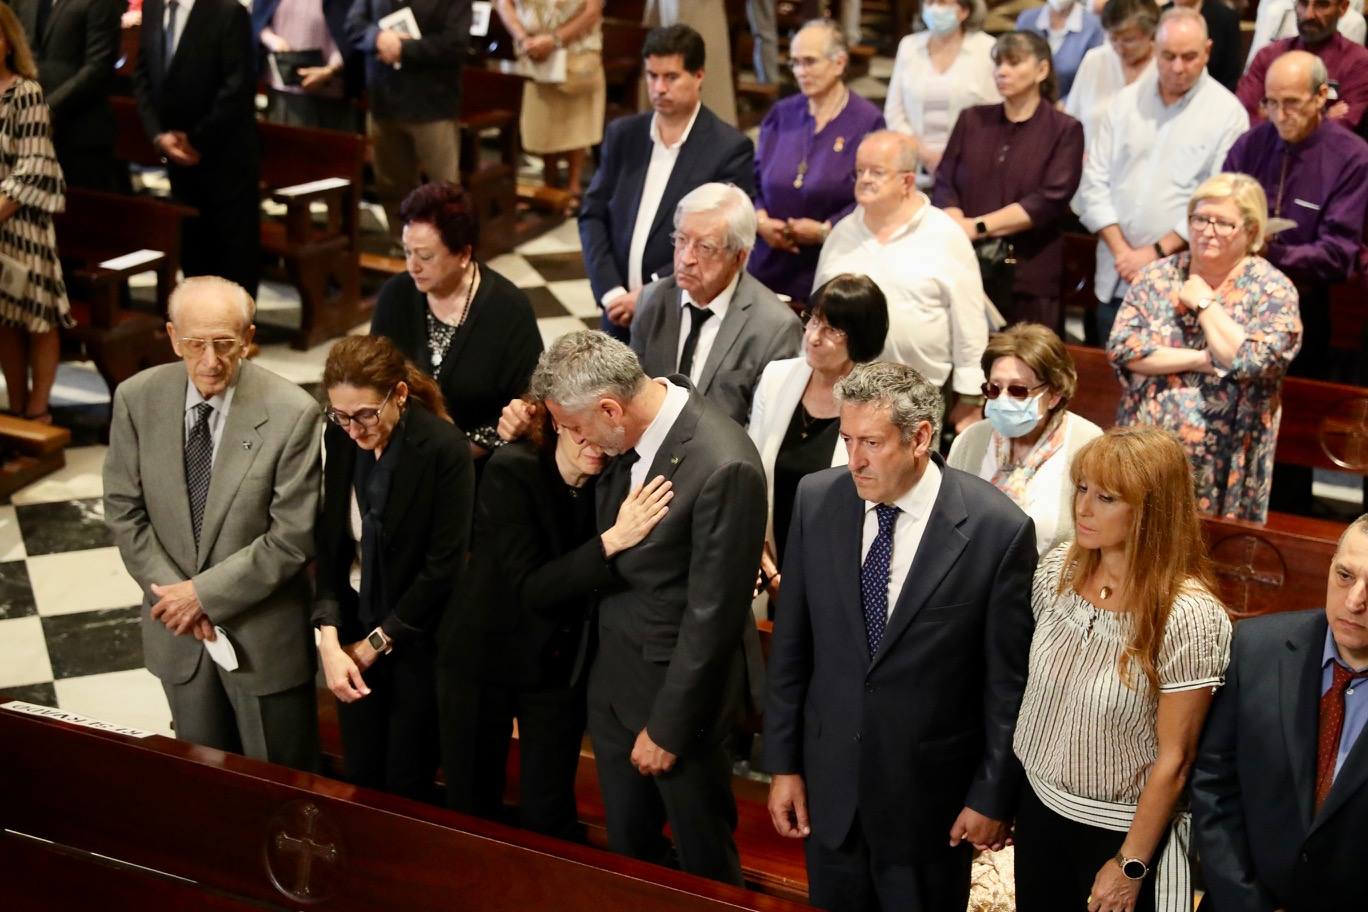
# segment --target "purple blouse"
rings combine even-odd
[[[814,135],[815,121],[809,112],[807,98],[799,93],[775,103],[761,124],[755,165],[756,207],[775,218],[809,218],[834,224],[854,209],[854,171],[857,146],[867,133],[886,127],[880,108],[852,92],[844,109],[833,118],[819,134]],[[774,250],[758,237],[748,265],[749,272],[771,290],[805,302],[811,290],[821,246],[801,246],[797,255]],[[802,161],[808,163],[800,187],[794,185]]]

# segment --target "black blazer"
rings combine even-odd
[[[627,287],[629,248],[652,151],[650,132],[652,112],[617,119],[608,126],[600,152],[599,165],[584,197],[579,217],[579,229],[585,262],[596,302],[613,287]],[[662,276],[672,272],[673,250],[671,239],[674,211],[679,201],[689,192],[707,182],[733,183],[750,196],[754,195],[754,146],[748,138],[716,117],[705,105],[701,107],[670,175],[643,253],[642,284],[650,283],[653,272]]]
[[[497,425],[501,410],[509,401],[522,395],[543,348],[534,313],[525,293],[489,267],[481,264],[481,282],[473,299],[466,324],[457,334],[435,378],[443,392],[447,407],[457,425],[473,435],[479,429]],[[371,334],[388,337],[419,368],[432,374],[431,357],[427,346],[426,295],[418,291],[411,277],[406,273],[391,277],[380,290],[371,324]]]
[[[641,543],[613,559],[625,590],[604,595],[599,605],[600,651],[591,675],[591,701],[605,697],[623,726],[635,732],[645,728],[656,743],[679,756],[700,738],[717,738],[742,711],[744,672],[743,639],[755,636],[751,596],[766,527],[767,503],[766,482],[758,453],[744,431],[715,405],[690,388],[688,402],[666,436],[645,477],[665,476],[674,483],[669,512]],[[599,480],[596,495],[599,529],[610,528],[629,487],[630,468],[620,459],[612,461]],[[674,376],[672,382],[687,387],[687,378]]]
[[[120,48],[120,16],[124,4],[117,0],[63,0],[53,7],[42,35],[35,35],[38,0],[7,0],[19,18],[29,39],[39,73],[38,78],[52,116],[53,140],[60,158],[64,149],[112,151],[116,129],[109,98],[114,78],[114,67]]]
[[[769,695],[764,714],[765,762],[769,772],[804,775],[813,837],[834,850],[845,840],[856,813],[875,856],[912,858],[944,849],[952,823],[964,805],[999,821],[1012,819],[1022,772],[1011,748],[1034,626],[1029,594],[1037,558],[1033,522],[992,484],[954,469],[935,456],[943,481],[878,653],[870,660],[860,595],[861,547],[865,508],[846,467],[810,474],[799,483],[787,544],[769,666]]]
[[[1343,765],[1320,812],[1313,813],[1323,652],[1328,622],[1323,611],[1318,609],[1256,617],[1237,623],[1226,679],[1213,704],[1190,781],[1195,840],[1208,890],[1202,906],[1203,912],[1267,912],[1277,907],[1293,912],[1364,907],[1363,850],[1368,843],[1368,735],[1361,735]]]
[[[143,10],[139,57],[134,72],[134,90],[140,117],[150,140],[166,131],[184,131],[202,158],[200,168],[212,169],[226,176],[238,174],[249,180],[255,193],[255,166],[259,156],[254,109],[256,75],[249,17],[238,0],[195,0],[168,70],[164,61],[164,0],[146,0]]]
[[[472,0],[354,0],[346,21],[346,30],[353,48],[364,55],[369,110],[377,119],[416,122],[455,120],[460,112],[462,66],[466,55],[472,16]],[[399,70],[381,62],[375,52],[375,42],[380,30],[377,21],[403,7],[412,9],[422,37],[404,41]]]
[[[569,667],[571,663],[548,655],[548,646],[559,629],[568,625],[573,633],[562,640],[578,645],[598,591],[615,587],[617,580],[590,523],[589,536],[576,539],[571,516],[574,506],[551,452],[543,452],[524,440],[497,450],[487,463],[480,483],[469,566],[463,577],[458,600],[460,612],[452,612],[443,627],[441,661],[478,679],[518,687],[553,687],[574,683],[568,678],[553,681],[549,665]],[[577,493],[580,498],[593,498],[593,480]],[[592,520],[593,501],[587,503]]]
[[[381,625],[394,640],[434,633],[437,622],[451,598],[468,548],[473,502],[474,474],[467,438],[458,428],[413,402],[406,411],[400,457],[382,519],[381,548],[385,567],[386,601],[392,613]],[[324,436],[325,463],[322,511],[316,528],[317,552],[314,624],[338,626],[343,643],[354,641],[370,631],[361,630],[357,615],[357,598],[348,581],[356,549],[351,533],[350,508],[355,460],[365,457],[342,429],[329,423]]]

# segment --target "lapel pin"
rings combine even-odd
[[[242,443],[242,448],[249,451],[252,447],[251,441],[244,440]]]
[[[671,457],[670,462],[673,465],[678,465],[680,461],[680,457],[676,455]]]

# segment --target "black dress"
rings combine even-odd
[[[439,656],[443,762],[451,807],[493,818],[500,816],[512,719],[518,718],[520,825],[561,838],[580,838],[574,795],[574,782],[585,725],[585,688],[592,649],[591,613],[599,591],[618,584],[602,549],[595,524],[594,481],[576,490],[565,483],[551,454],[521,440],[497,451],[487,462],[479,491],[471,558],[457,598],[461,609],[444,619]]]
[[[773,526],[778,564],[782,567],[785,545],[798,483],[807,475],[830,467],[833,453],[839,433],[838,417],[812,418],[799,401],[775,459],[773,491],[774,495]]]
[[[503,406],[523,394],[543,347],[534,312],[525,294],[500,274],[481,263],[480,281],[464,323],[456,329],[436,371],[429,342],[429,310],[426,295],[418,290],[407,273],[394,276],[381,288],[372,321],[370,334],[388,337],[414,364],[437,379],[452,418],[476,444],[490,450],[498,445],[495,430]]]

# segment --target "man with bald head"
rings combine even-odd
[[[937,387],[948,391],[951,406],[946,423],[959,430],[980,418],[984,377],[980,363],[988,334],[988,306],[974,250],[960,226],[916,188],[917,146],[913,136],[886,130],[869,133],[857,148],[854,192],[856,209],[834,226],[820,251],[813,289],[844,272],[869,276],[886,295],[890,324],[882,359],[911,366]]]
[[[1099,236],[1094,291],[1097,298],[1096,328],[1100,343],[1105,345],[1116,314],[1132,281],[1152,262],[1182,250],[1187,244],[1187,204],[1199,183],[1218,172],[1232,143],[1248,128],[1248,118],[1235,97],[1206,73],[1211,44],[1202,15],[1192,8],[1178,7],[1163,14],[1156,36],[1155,66],[1115,96],[1091,139],[1074,208],[1085,227]]]
[[[1289,51],[1300,50],[1313,54],[1323,62],[1331,80],[1337,87],[1337,94],[1332,94],[1326,113],[1332,119],[1344,119],[1349,129],[1358,130],[1368,106],[1368,49],[1344,36],[1338,29],[1339,20],[1349,11],[1349,0],[1295,0],[1293,11],[1297,21],[1297,36],[1271,42],[1254,56],[1239,84],[1236,92],[1253,122],[1257,122],[1266,116],[1262,108],[1267,75],[1274,61]]]
[[[177,738],[306,770],[316,768],[318,741],[313,682],[314,647],[306,566],[313,553],[313,531],[320,487],[320,408],[299,386],[243,359],[254,333],[254,302],[242,287],[219,277],[187,278],[170,296],[168,334],[182,363],[153,367],[122,383],[115,392],[109,446],[103,472],[105,517],[129,573],[143,591],[142,636],[146,667],[162,681]]]

